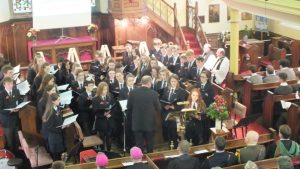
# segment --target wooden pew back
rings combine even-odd
[[[263,118],[265,127],[267,127],[268,128],[272,126],[273,118],[273,116],[274,106],[276,102],[280,102],[281,100],[285,101],[289,101],[297,99],[296,98],[296,93],[292,93],[287,95],[274,95],[274,93],[270,91],[268,91],[267,94],[264,99],[263,106]]]
[[[253,84],[247,81],[244,83],[243,92],[242,102],[247,108],[247,116],[250,115],[250,114],[252,110],[252,97],[254,92],[262,92],[267,90],[274,89],[280,85],[280,82],[272,83],[271,83]],[[286,82],[290,85],[293,85],[297,83],[297,81],[295,80],[291,80]]]
[[[290,127],[292,131],[291,139],[294,140],[300,141],[299,140],[299,128],[300,130],[299,120],[300,106],[296,104],[292,103],[289,109],[288,110],[288,118],[287,123]]]
[[[165,151],[162,151],[151,153],[145,155],[145,159],[147,160],[149,165],[153,168],[157,169],[155,163],[161,161],[166,160],[168,159],[164,157],[167,155],[178,155],[178,151],[176,150],[169,150]],[[200,155],[193,152],[201,150],[206,150],[206,152],[202,153],[207,155],[212,153],[216,150],[214,150],[214,145],[213,143],[209,143],[204,145],[194,146],[191,147],[190,154],[192,156],[196,156]],[[225,149],[227,150],[231,150],[239,148],[246,146],[244,139],[239,139],[235,140],[227,140]],[[118,158],[109,160],[109,163],[107,168],[123,168],[122,162],[129,162],[131,161],[130,157],[121,157],[123,158]],[[66,166],[66,169],[96,169],[96,165],[93,161],[93,163],[86,163],[74,165]],[[261,135],[260,136],[258,143],[259,144],[264,144],[270,142],[274,140],[274,134],[270,133]]]

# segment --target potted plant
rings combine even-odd
[[[222,120],[224,120],[228,118],[230,113],[229,112],[227,108],[226,102],[224,98],[222,96],[218,95],[217,94],[214,98],[215,100],[207,109],[207,113],[208,117],[214,120],[215,120],[215,124],[216,130],[221,130],[222,128]]]
[[[87,28],[87,30],[88,34],[92,36],[93,37],[95,37],[96,31],[98,30],[98,26],[94,24],[90,24]]]

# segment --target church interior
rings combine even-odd
[[[300,168],[300,126],[299,122],[300,102],[300,0],[107,0],[0,0],[0,168],[102,169],[108,168],[197,169],[204,168],[244,169]]]

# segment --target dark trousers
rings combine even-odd
[[[19,143],[18,132],[18,128],[7,128],[3,127],[4,134],[6,142],[6,146],[8,150],[12,151],[14,153],[17,151]]]
[[[146,143],[147,153],[149,153],[153,152],[154,144],[154,131],[134,131],[134,132],[135,137],[136,145],[143,150],[143,147],[145,141]]]
[[[172,141],[174,146],[173,148],[176,149],[178,145],[178,141],[179,137],[177,131],[177,124],[175,120],[168,120],[167,122],[167,126],[168,140],[170,146]]]

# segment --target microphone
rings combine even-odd
[[[185,101],[181,102],[177,102],[177,105],[185,105],[189,104],[189,101]]]

